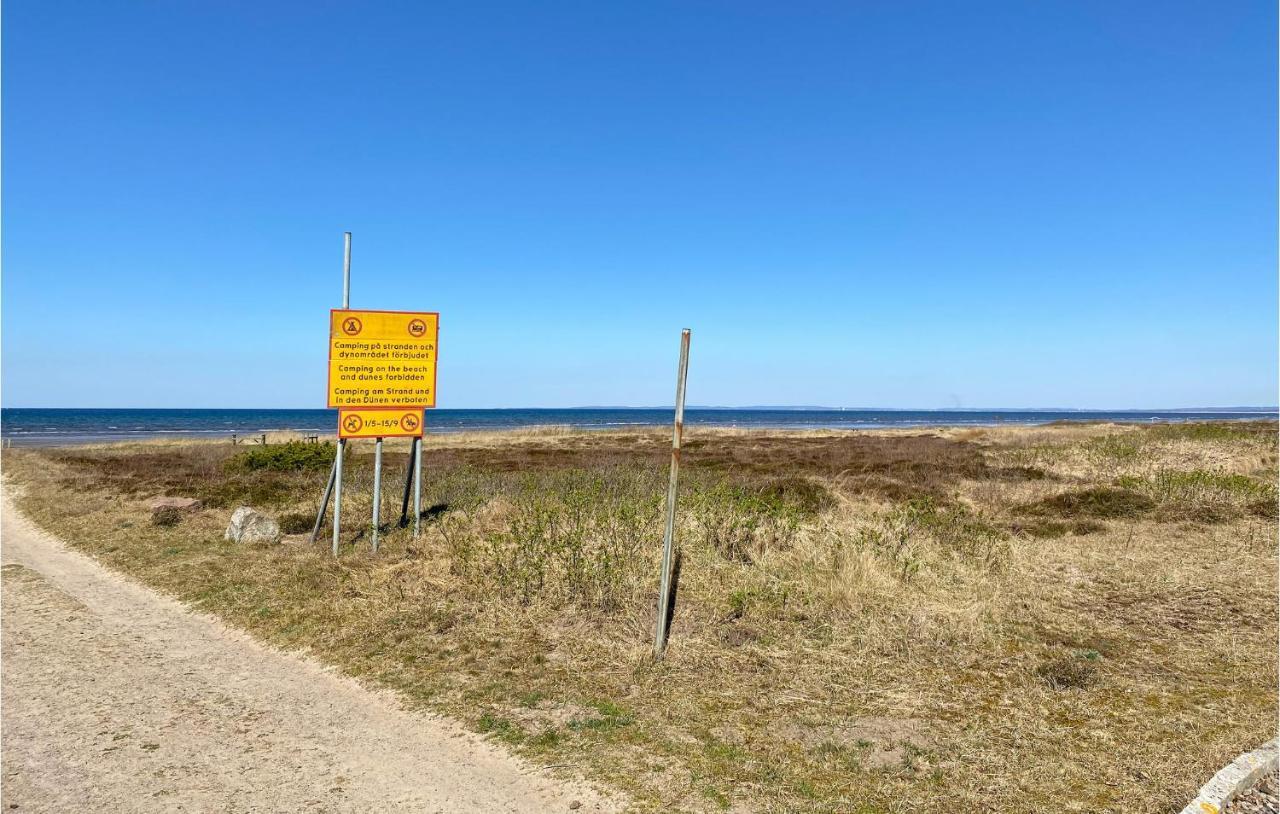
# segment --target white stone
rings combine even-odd
[[[1200,791],[1196,798],[1183,809],[1182,814],[1219,814],[1233,798],[1253,787],[1261,777],[1275,770],[1280,761],[1279,739],[1273,739],[1259,748],[1241,755],[1217,773]]]
[[[281,530],[275,519],[248,506],[243,506],[236,509],[225,532],[224,538],[235,542],[275,544],[281,541]]]

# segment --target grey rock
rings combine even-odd
[[[161,496],[150,500],[149,507],[153,513],[160,509],[170,508],[185,512],[192,512],[200,510],[203,506],[202,501],[196,498],[180,497],[169,497]]]
[[[248,506],[242,506],[235,510],[223,538],[234,542],[274,544],[281,541],[281,531],[279,525],[275,519]]]

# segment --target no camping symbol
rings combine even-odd
[[[414,318],[408,324],[407,329],[410,335],[416,338],[422,337],[426,332],[427,326],[424,320],[418,318]]]
[[[358,318],[353,316],[344,319],[341,326],[343,333],[349,336],[355,336],[359,335],[363,328],[362,321]]]

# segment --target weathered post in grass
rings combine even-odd
[[[418,438],[411,438],[411,446],[406,467],[406,475],[403,493],[401,514],[398,525],[401,529],[408,525],[408,517],[409,505],[414,479],[414,455],[417,445]]]
[[[413,464],[415,489],[414,500],[414,512],[413,535],[414,539],[418,538],[421,515],[422,473],[422,448],[425,435],[425,420],[424,422],[424,437],[414,438],[414,457]]]
[[[381,480],[382,458],[383,438],[379,437],[375,439],[375,452],[372,517],[372,552],[377,554],[379,546],[380,507],[381,499]]]
[[[677,487],[683,427],[683,417],[691,330],[683,329],[681,339],[676,395],[671,464],[666,506],[666,517],[660,579],[660,588],[654,647],[654,660],[662,660],[665,651],[672,600],[672,581],[674,564],[675,530],[675,521],[677,501]]]
[[[408,525],[408,514],[410,498],[412,493],[414,510],[413,529],[413,537],[418,537],[421,513],[421,476],[422,438],[414,436],[411,440],[411,447],[406,472],[406,477],[402,503],[402,510],[399,525],[402,528]]]

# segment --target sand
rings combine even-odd
[[[450,721],[401,709],[391,694],[372,691],[309,660],[265,648],[247,637],[100,566],[34,527],[16,512],[7,494],[3,498],[3,734],[2,808],[20,812],[298,811],[533,812],[616,810],[621,805],[580,782],[562,780],[536,769]]]

